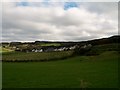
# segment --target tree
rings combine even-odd
[[[87,44],[89,45],[84,45],[80,47],[81,46],[76,46],[76,48],[74,50],[73,55],[84,55],[89,51],[91,50],[92,46],[91,44]]]

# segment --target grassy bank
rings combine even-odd
[[[51,60],[64,59],[72,55],[72,51],[63,51],[61,52],[43,52],[41,53],[37,52],[39,53],[35,52],[37,53],[33,52],[26,53],[24,52],[13,52],[3,53],[2,56],[3,61],[47,61]]]
[[[85,54],[96,55],[98,55],[104,52],[109,51],[120,51],[120,44],[118,43],[119,44],[115,43],[111,43],[113,44],[106,44],[93,46],[91,50]]]
[[[4,48],[0,47],[0,53],[4,53],[9,52],[7,53],[14,51],[6,48]]]
[[[61,46],[61,44],[57,43],[49,43],[45,44],[47,43],[43,43],[39,45],[42,46]]]
[[[79,56],[71,58],[64,60],[55,61],[47,62],[32,62],[24,63],[26,62],[17,63],[13,63],[3,62],[3,88],[117,88],[118,86],[118,58],[119,54],[115,51],[107,51],[109,52],[105,52],[97,56]]]

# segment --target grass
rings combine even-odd
[[[31,60],[35,61],[36,59],[36,61],[41,60],[45,61],[46,59],[47,61],[53,59],[55,60],[65,58],[71,56],[72,52],[73,51],[64,51],[62,52],[43,52],[41,53],[37,52],[39,53],[35,52],[37,53],[33,52],[28,53],[22,52],[13,52],[9,53],[11,52],[7,53],[3,53],[2,56],[3,61],[12,61],[10,60],[15,61],[26,61]]]
[[[59,43],[44,43],[40,44],[40,46],[61,46],[61,44]]]
[[[16,63],[15,62],[13,63],[3,62],[3,69],[2,67],[3,73],[3,88],[118,88],[118,58],[119,54],[115,51],[108,51],[96,56],[80,56],[74,57],[64,60],[55,61],[47,62],[32,62],[24,63],[26,62]]]
[[[106,44],[93,46],[92,49],[86,54],[91,54],[96,55],[100,54],[106,51],[120,51],[119,49],[120,45],[120,44],[113,43],[111,44]]]
[[[12,52],[13,50],[5,48],[1,48],[0,46],[0,53]]]

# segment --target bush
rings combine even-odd
[[[86,55],[88,51],[92,50],[90,49],[92,48],[84,48],[76,47],[74,50],[73,56],[74,55]]]

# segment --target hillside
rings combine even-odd
[[[56,46],[57,45],[58,46],[63,45],[61,46],[65,46],[69,45],[67,46],[72,45],[78,44],[91,43],[93,45],[110,44],[108,43],[120,43],[120,35],[116,35],[114,36],[113,36],[106,38],[95,39],[91,40],[83,41],[76,41],[78,42],[72,41],[63,41],[65,42],[59,41],[60,42],[54,41],[42,41],[28,42],[3,42],[1,43],[3,47],[4,46],[8,46],[23,45],[43,45],[43,47],[46,43],[48,47],[50,45],[51,47],[52,44]]]
[[[2,54],[2,57],[3,61],[8,61],[6,62],[12,61],[12,62],[14,61],[19,62],[24,61],[22,62],[35,61],[46,61],[59,60],[68,58],[73,57],[72,54],[73,56],[73,51],[62,51],[58,52],[48,52],[38,53],[40,52],[36,53],[32,52],[28,53],[22,52],[7,52]],[[90,51],[86,51],[85,53],[81,55],[80,53],[79,56],[87,56],[85,55],[89,56],[92,56],[101,54],[107,51],[117,51],[117,52],[119,51],[118,46],[119,48],[120,44],[112,43],[114,44],[112,44],[96,45],[91,48]]]
[[[113,88],[112,90],[116,90],[114,88],[118,88],[118,53],[114,51],[108,51],[96,56],[78,56],[70,58],[63,60],[47,62],[31,62],[27,63],[23,62],[19,63],[9,63],[5,62],[4,61],[2,71],[3,69],[3,75],[4,75],[2,79],[3,81],[3,88],[84,88],[82,89],[89,88],[106,88]]]
[[[118,58],[120,58],[120,48],[119,50],[120,43],[118,42],[119,38],[120,37],[109,37],[111,38],[88,41],[80,42],[67,42],[56,44],[56,42],[53,43],[47,42],[47,44],[42,42],[42,45],[46,45],[43,47],[47,48],[52,47],[47,45],[56,45],[53,47],[59,47],[63,46],[67,48],[70,46],[75,45],[79,48],[82,47],[80,46],[84,47],[88,44],[93,44],[91,48],[87,51],[84,49],[80,49],[80,53],[82,51],[81,50],[85,51],[85,52],[81,54],[79,53],[74,55],[75,49],[64,51],[60,51],[40,52],[28,52],[14,51],[12,48],[16,48],[15,47],[14,43],[12,46],[9,44],[10,46],[7,45],[3,47],[2,56],[2,70],[3,70],[2,74],[4,75],[2,79],[2,87],[5,88],[79,88],[83,89],[90,88],[90,89],[97,88],[110,88],[114,90],[118,88],[119,88],[118,83],[119,82],[118,77]],[[28,48],[32,45],[38,45],[41,47],[39,42],[36,44],[27,43],[21,44],[25,47],[23,48]],[[19,43],[17,43],[17,46],[22,45]],[[9,51],[13,50],[12,52]]]
[[[35,43],[31,42],[33,43],[28,42],[30,43],[25,42],[25,43],[18,42],[14,42],[7,44],[8,43],[3,43],[2,48],[2,56],[3,61],[47,61],[63,59],[78,55],[89,55],[93,56],[94,55],[98,55],[105,52],[106,51],[116,51],[120,52],[120,48],[119,50],[120,44],[120,36],[111,36],[113,37],[99,39],[91,40],[80,42],[45,42],[35,41]],[[85,46],[90,44],[92,46],[88,49],[90,50],[83,50],[85,49],[84,47],[88,48]],[[75,51],[76,49],[77,51],[77,52]],[[83,46],[83,49],[80,48],[82,48]],[[77,48],[78,46],[79,48]]]

